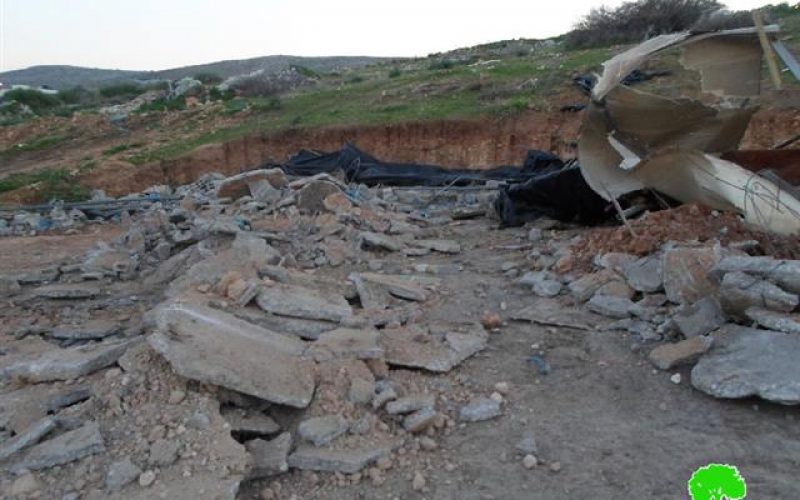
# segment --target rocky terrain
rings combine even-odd
[[[693,206],[646,214],[635,221],[633,245],[624,227],[587,229],[542,218],[522,228],[500,230],[489,209],[497,184],[467,188],[366,188],[326,175],[291,179],[278,169],[249,171],[232,177],[209,175],[175,190],[159,185],[101,217],[57,206],[50,214],[18,213],[0,221],[0,312],[0,492],[7,498],[549,498],[683,498],[691,471],[712,461],[737,464],[754,498],[798,497],[795,406],[800,400],[798,380],[800,264],[797,238],[780,238],[749,229],[738,217]]]

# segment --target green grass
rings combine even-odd
[[[47,135],[45,136],[39,137],[29,142],[14,145],[4,150],[0,150],[0,161],[8,161],[17,156],[26,153],[48,149],[60,144],[67,140],[69,138],[64,135]]]
[[[0,180],[0,193],[12,191],[28,186],[36,185],[36,201],[45,202],[55,199],[71,202],[86,200],[90,195],[90,189],[78,183],[66,169],[54,169],[28,173],[19,173],[10,175]]]
[[[120,144],[105,150],[102,153],[103,156],[110,156],[126,151],[139,148],[144,145],[141,143],[126,143],[124,144]]]

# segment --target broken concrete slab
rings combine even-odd
[[[10,470],[16,473],[26,470],[40,470],[71,462],[87,456],[105,451],[105,445],[97,423],[90,422],[74,430],[69,431],[54,438],[39,444],[30,449],[22,458],[11,465]]]
[[[285,432],[274,439],[269,441],[258,439],[248,441],[245,446],[250,455],[250,469],[248,473],[248,479],[259,479],[273,476],[287,472],[290,468],[287,459],[293,443],[292,436],[290,432]]]
[[[684,248],[680,247],[666,250],[664,254],[662,266],[663,272],[663,282],[666,295],[671,302],[678,304],[691,304],[706,296],[714,296],[717,291],[717,284],[708,278],[709,271],[720,261],[720,256],[714,248]]]
[[[34,297],[59,300],[71,300],[90,299],[96,297],[102,293],[99,286],[92,284],[80,284],[65,283],[61,284],[57,284],[41,286],[33,290]]]
[[[569,283],[568,288],[574,299],[578,302],[585,302],[591,298],[597,291],[601,287],[613,279],[621,279],[614,272],[607,270],[602,270],[597,272],[585,275]]]
[[[58,380],[71,380],[89,374],[113,364],[130,347],[140,342],[141,338],[129,340],[91,344],[73,348],[61,349],[51,349],[37,356],[26,358],[16,359],[12,356],[8,363],[0,363],[0,377],[8,379],[13,378],[21,379],[31,382],[44,382]]]
[[[752,307],[757,307],[787,313],[792,312],[800,303],[800,296],[787,292],[770,282],[741,272],[731,272],[724,275],[719,292],[720,302],[724,311],[733,316],[739,318],[746,318],[746,310]]]
[[[412,242],[413,246],[447,254],[456,254],[460,253],[462,249],[461,244],[456,241],[452,240],[428,239],[416,240]]]
[[[713,273],[718,274],[730,272],[742,272],[763,277],[772,281],[790,293],[800,294],[800,260],[781,260],[770,257],[731,256],[723,259],[715,266]]]
[[[700,335],[675,343],[661,345],[653,349],[650,353],[648,357],[653,365],[662,370],[669,370],[680,365],[693,363],[709,350],[715,341],[712,337]]]
[[[347,432],[349,425],[348,421],[343,417],[339,415],[325,415],[327,416],[314,417],[303,420],[298,427],[298,433],[301,439],[308,441],[319,447],[327,444]]]
[[[750,307],[745,312],[746,316],[753,321],[766,328],[771,330],[778,331],[790,334],[800,334],[800,314],[788,314],[778,313],[758,307]]]
[[[631,311],[635,305],[629,298],[607,295],[595,294],[587,304],[587,308],[594,313],[611,318],[620,319],[631,316]]]
[[[623,267],[623,273],[629,285],[636,291],[647,293],[656,293],[662,290],[663,286],[662,273],[662,259],[658,256],[648,256],[637,260]]]
[[[121,332],[121,326],[117,321],[102,319],[93,319],[79,325],[62,325],[55,328],[48,336],[63,340],[93,340],[102,339]]]
[[[800,404],[800,364],[796,362],[800,355],[800,337],[779,332],[759,330],[732,325],[726,325],[717,337],[717,347],[701,358],[691,373],[691,383],[697,389],[718,398],[742,398],[757,396],[776,403],[788,405]]]
[[[676,312],[672,317],[679,330],[684,336],[688,338],[707,334],[717,329],[725,323],[721,307],[717,300],[712,297],[705,297],[691,305],[685,306]]]
[[[365,250],[384,250],[392,252],[400,251],[405,247],[402,243],[391,237],[386,235],[370,232],[361,232],[361,247]]]
[[[322,294],[314,290],[297,286],[281,284],[263,287],[256,298],[256,302],[260,308],[267,312],[283,316],[329,321],[337,323],[352,317],[353,313],[351,306],[343,296],[330,294]]]
[[[469,401],[469,403],[461,408],[459,412],[459,420],[466,422],[476,422],[488,420],[502,415],[501,406],[499,402],[491,398],[485,397],[476,397]]]
[[[565,306],[553,299],[542,298],[536,301],[531,305],[521,310],[511,314],[511,319],[521,321],[527,321],[547,326],[552,326],[591,331],[596,329],[601,330],[606,328],[612,323],[610,319],[598,316],[581,307]]]
[[[289,466],[297,469],[324,472],[337,472],[345,474],[355,474],[374,462],[390,453],[392,446],[371,446],[352,449],[346,449],[338,450],[326,448],[321,448],[308,445],[300,445],[288,458]]]
[[[384,349],[386,362],[392,365],[426,369],[435,372],[447,372],[471,356],[484,349],[488,340],[488,335],[480,324],[471,324],[461,329],[451,328],[446,331],[427,332],[415,326],[383,330],[380,341]]]
[[[57,423],[54,417],[46,417],[39,420],[23,431],[0,445],[0,461],[4,460],[18,452],[37,443],[57,427]]]
[[[225,407],[221,409],[221,415],[230,426],[230,431],[250,435],[258,435],[263,436],[275,434],[281,431],[280,425],[267,415],[263,413],[240,408]]]
[[[174,303],[161,306],[156,313],[157,331],[148,338],[150,345],[167,359],[178,374],[188,378],[217,385],[276,403],[302,408],[310,403],[315,388],[314,371],[314,362],[299,358],[306,348],[302,341],[275,333],[243,321],[231,315],[205,307]]]
[[[378,341],[380,334],[376,329],[358,329],[340,328],[320,335],[318,339],[306,350],[306,355],[311,357],[318,362],[329,361],[335,359],[378,359],[383,357],[383,349],[379,346]]]
[[[340,326],[332,322],[317,320],[313,320],[268,314],[257,308],[254,307],[250,308],[245,308],[233,311],[235,316],[248,322],[275,332],[293,335],[306,340],[317,340],[321,334],[337,329]]]
[[[352,273],[349,277],[350,281],[354,283],[363,307],[367,309],[384,310],[392,305],[392,297],[413,301],[421,302],[427,300],[429,295],[424,286],[437,286],[442,282],[438,279],[423,277],[399,275],[386,275],[371,273]]]
[[[258,271],[259,276],[268,278],[281,283],[313,289],[326,294],[332,294],[341,295],[348,299],[353,299],[357,297],[357,292],[354,285],[350,282],[346,280],[338,280],[294,270],[279,266],[268,265],[261,268]]]
[[[235,175],[224,180],[218,185],[216,193],[216,198],[226,198],[235,200],[244,196],[252,195],[255,200],[260,201],[270,201],[263,199],[266,191],[270,190],[276,191],[287,186],[288,182],[285,174],[280,168],[265,170],[254,170]]]
[[[599,267],[621,274],[624,274],[624,270],[627,266],[636,262],[640,258],[635,255],[617,252],[611,252],[600,256],[596,256],[593,263]]]

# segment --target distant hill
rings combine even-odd
[[[6,85],[23,84],[34,86],[45,85],[55,89],[68,89],[79,85],[88,88],[97,88],[112,84],[135,80],[168,79],[174,80],[203,73],[213,73],[223,78],[264,69],[268,73],[274,73],[293,65],[300,65],[321,73],[325,73],[363,67],[373,63],[383,62],[392,59],[355,56],[307,57],[276,55],[248,59],[224,61],[157,71],[132,71],[90,68],[62,65],[43,65],[0,73],[0,81]]]

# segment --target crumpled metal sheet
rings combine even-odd
[[[800,201],[770,181],[757,176],[735,164],[713,156],[737,149],[753,115],[757,110],[760,90],[762,50],[754,27],[693,35],[687,32],[655,37],[607,61],[593,93],[582,127],[579,148],[581,172],[589,186],[602,197],[609,201],[627,193],[647,188],[655,189],[683,202],[698,202],[714,208],[739,211],[752,224],[768,230],[784,234],[800,233]],[[681,62],[687,69],[697,71],[700,82],[700,98],[662,96],[621,85],[625,76],[655,54],[675,46],[683,49]],[[767,32],[777,32],[777,27],[769,26]]]

